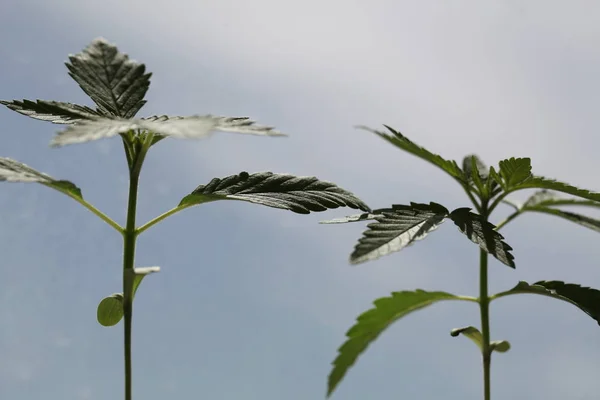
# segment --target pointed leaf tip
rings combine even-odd
[[[242,200],[275,208],[286,209],[296,213],[305,214],[312,212],[318,212],[345,206],[366,211],[370,211],[369,207],[352,193],[330,182],[320,180],[315,177],[297,176],[267,172],[254,173],[240,172],[242,173],[222,178],[215,178],[207,184],[198,186],[192,193],[182,199],[179,206],[190,206],[217,200]]]
[[[479,215],[471,212],[469,208],[459,208],[450,213],[450,217],[461,232],[467,236],[473,243],[477,244],[480,248],[493,256],[501,262],[510,267],[515,269],[514,257],[510,252],[513,248],[503,241],[504,237],[496,230],[494,225],[485,220]]]
[[[367,225],[368,230],[364,232],[350,257],[350,263],[357,264],[377,259],[390,253],[399,251],[415,242],[424,238],[428,234],[437,228],[448,216],[448,209],[434,202],[427,204],[411,203],[411,205],[393,205],[391,209],[376,210],[378,215],[373,218],[376,222]]]
[[[69,62],[65,63],[69,71],[69,75],[77,82],[82,89],[97,105],[102,114],[126,118],[132,118],[145,103],[144,97],[150,85],[151,73],[145,73],[145,65],[129,59],[128,55],[120,52],[115,45],[111,44],[103,38],[96,38],[80,53],[69,56]]]
[[[396,321],[410,313],[416,311],[443,300],[461,300],[460,297],[444,292],[429,292],[421,290],[412,291],[394,292],[390,297],[380,298],[374,302],[375,307],[359,315],[354,326],[346,332],[347,340],[338,350],[338,355],[332,364],[333,368],[329,374],[327,396],[331,395],[361,354],[367,349],[369,345],[377,339],[379,335]]]

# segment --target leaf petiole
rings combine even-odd
[[[176,213],[194,205],[195,204],[188,204],[184,205],[180,205],[173,208],[155,218],[141,226],[136,229],[136,235],[140,234],[152,226],[156,224],[170,216]]]

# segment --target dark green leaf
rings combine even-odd
[[[88,107],[69,103],[39,100],[35,101],[25,100],[22,101],[15,100],[11,101],[0,101],[0,103],[12,110],[35,119],[51,122],[57,124],[70,124],[82,120],[88,120],[98,117],[98,112]]]
[[[464,173],[454,160],[444,160],[440,155],[434,154],[411,141],[399,132],[386,125],[384,125],[392,134],[392,135],[363,126],[358,126],[358,128],[374,133],[384,139],[402,149],[412,154],[437,166],[446,172],[460,182],[463,182]]]
[[[117,48],[102,38],[97,38],[81,52],[69,57],[70,63],[66,63],[70,75],[80,86],[83,90],[97,105],[102,114],[125,118],[132,118],[145,103],[144,97],[150,85],[151,73],[145,73],[145,65],[129,59],[128,55],[119,52]]]
[[[465,173],[465,180],[468,182],[473,182],[480,195],[485,198],[488,198],[488,193],[487,186],[485,182],[488,176],[488,172],[487,168],[479,158],[475,155],[471,155],[463,158],[463,170]]]
[[[206,185],[200,185],[180,202],[179,206],[191,206],[217,200],[241,200],[276,208],[286,209],[301,214],[307,214],[345,206],[366,211],[370,210],[368,206],[351,193],[330,182],[319,180],[315,177],[301,177],[285,174],[275,174],[271,172],[263,172],[251,174],[243,172],[237,175],[233,175],[223,178],[215,178]]]
[[[507,159],[499,162],[500,174],[504,182],[504,187],[508,189],[512,188],[522,182],[531,177],[531,162],[530,158],[513,158]]]
[[[582,198],[598,202],[600,201],[600,193],[591,191],[584,189],[580,189],[566,183],[560,182],[555,180],[537,176],[533,176],[514,187],[511,191],[525,189],[535,188],[552,190],[568,194]]]
[[[492,255],[497,259],[509,267],[515,268],[514,258],[510,251],[512,248],[502,240],[503,236],[495,230],[495,226],[487,221],[483,220],[481,216],[472,212],[467,208],[459,208],[450,213],[450,217],[458,227],[461,232],[465,234],[468,238],[482,249]]]
[[[363,234],[350,258],[351,264],[357,264],[367,261],[374,260],[385,255],[401,250],[415,241],[422,239],[441,224],[448,215],[448,209],[438,204],[433,202],[428,205],[424,204],[413,203],[409,206],[401,205],[393,205],[391,210],[382,210],[381,215],[374,218],[377,222],[367,225],[368,229]]]
[[[7,158],[0,157],[0,181],[17,182],[36,182],[55,189],[72,197],[82,198],[81,190],[75,185],[69,181],[57,180],[46,174],[40,172],[20,162]]]
[[[372,342],[387,328],[394,322],[412,312],[423,308],[441,300],[460,300],[460,297],[444,292],[428,292],[421,290],[412,291],[394,292],[390,297],[380,298],[374,302],[375,308],[369,310],[358,317],[355,325],[346,333],[348,340],[339,348],[337,357],[333,363],[333,368],[329,376],[327,397],[331,395],[349,369]]]
[[[140,119],[126,119],[111,117],[103,117],[77,123],[69,126],[57,134],[51,143],[51,146],[57,147],[69,144],[80,143],[111,137],[133,131],[138,130],[148,131],[161,136],[168,136],[186,139],[196,139],[209,136],[213,131],[221,131],[266,136],[284,136],[286,135],[269,126],[255,125],[255,122],[243,117],[223,117],[208,115],[202,116],[196,115],[188,117],[152,117]],[[161,139],[156,139],[154,143]]]
[[[565,301],[574,305],[590,316],[600,325],[600,291],[596,289],[585,287],[575,284],[566,283],[559,281],[540,281],[530,285],[526,282],[520,281],[514,288],[501,294],[502,296],[523,293],[537,294],[546,296]]]

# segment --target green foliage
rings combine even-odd
[[[499,162],[499,166],[501,179],[499,183],[505,190],[509,190],[531,177],[531,160],[528,158],[513,158],[515,157]]]
[[[462,334],[464,336],[468,338],[477,345],[481,352],[483,350],[484,344],[484,340],[482,335],[480,331],[475,327],[471,326],[460,328],[456,328],[451,331],[451,336],[456,337]],[[507,352],[510,348],[510,343],[504,340],[502,341],[494,341],[490,343],[492,351],[502,352],[501,353]]]
[[[10,101],[4,101],[0,100],[0,104],[7,106],[8,108],[21,114],[32,118],[57,124],[69,124],[83,120],[88,120],[96,118],[100,115],[97,111],[86,106],[82,106],[70,103],[39,100],[35,101],[26,100],[20,101],[16,100]]]
[[[514,258],[510,252],[513,248],[502,240],[503,236],[495,230],[495,226],[487,221],[479,215],[471,212],[469,208],[460,208],[453,211],[450,215],[450,217],[458,228],[463,233],[474,243],[478,245],[483,250],[490,254],[509,267],[515,268]]]
[[[597,202],[600,202],[600,193],[589,191],[591,190],[577,188],[571,185],[551,179],[538,176],[533,176],[517,185],[510,191],[535,188],[552,190],[568,194]]]
[[[251,174],[244,172],[223,178],[216,178],[207,184],[198,186],[191,194],[183,198],[178,207],[187,207],[217,200],[241,200],[275,208],[286,209],[296,213],[305,214],[346,206],[351,208],[369,211],[369,207],[351,193],[330,182],[318,180],[314,177],[297,177],[292,175],[263,172]]]
[[[385,132],[378,131],[364,126],[359,126],[358,128],[374,133],[384,139],[405,151],[406,151],[418,157],[435,165],[443,170],[451,176],[460,182],[463,182],[464,174],[458,165],[454,160],[446,160],[439,155],[435,154],[411,141],[399,132],[388,126],[384,125],[391,133],[391,135]]]
[[[358,316],[356,324],[346,333],[347,341],[339,348],[337,357],[333,363],[334,367],[329,376],[327,396],[330,396],[356,360],[379,335],[393,323],[411,312],[419,310],[436,302],[447,300],[465,300],[467,299],[444,292],[429,292],[422,290],[395,292],[389,297],[377,299],[374,303],[375,307]]]
[[[559,281],[541,281],[530,284],[521,280],[515,287],[508,291],[500,293],[492,297],[493,299],[515,294],[536,294],[546,296],[567,302],[577,307],[591,317],[600,325],[600,290],[582,286],[578,284],[566,283]]]

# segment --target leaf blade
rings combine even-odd
[[[333,368],[329,374],[327,396],[330,396],[342,380],[348,371],[355,363],[358,358],[381,333],[394,322],[412,312],[426,307],[436,302],[444,300],[462,300],[457,296],[444,292],[429,292],[421,290],[411,291],[395,292],[389,297],[380,298],[374,302],[375,307],[359,315],[355,324],[346,332],[347,340],[338,350],[338,355],[332,364]]]
[[[55,124],[71,124],[80,120],[93,119],[99,116],[98,112],[86,106],[82,106],[75,104],[63,102],[38,100],[32,101],[25,99],[21,101],[16,100],[10,101],[6,101],[0,100],[0,104],[4,105],[8,108],[23,115],[39,120],[51,122]]]
[[[533,188],[552,190],[568,194],[589,200],[600,202],[600,193],[591,191],[586,189],[581,189],[566,183],[551,179],[539,176],[533,176],[528,179],[520,183],[511,190],[512,191],[527,189],[535,189]]]
[[[277,174],[270,172],[262,172],[251,174],[242,171],[242,173],[221,178],[215,178],[205,185],[200,185],[190,194],[184,197],[179,204],[181,208],[218,200],[240,200],[275,208],[285,209],[296,213],[305,214],[312,212],[318,212],[345,206],[366,211],[370,211],[369,207],[352,193],[330,182],[320,180],[315,177],[297,176],[286,174]]]
[[[381,257],[401,250],[415,241],[423,238],[438,227],[448,215],[448,209],[434,202],[427,204],[413,203],[409,206],[401,205],[393,205],[391,210],[381,212],[382,215],[374,218],[377,222],[367,225],[367,231],[363,232],[363,236],[359,241],[350,257],[350,264],[357,264],[377,259]]]
[[[77,54],[69,56],[69,62],[65,63],[69,71],[69,75],[78,83],[81,88],[97,105],[102,114],[128,118],[132,118],[146,102],[144,97],[149,87],[151,74],[145,72],[145,65],[129,59],[127,54],[119,52],[118,48],[103,38],[96,38],[84,50]]]
[[[484,221],[480,215],[473,213],[467,208],[459,208],[450,213],[450,217],[458,228],[460,232],[466,235],[473,243],[477,244],[480,248],[493,256],[504,264],[515,269],[514,256],[509,252],[513,248],[503,241],[503,237],[495,228],[495,226],[487,221]]]

